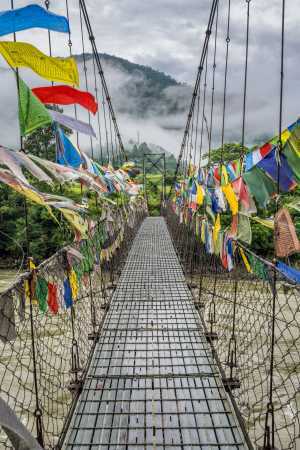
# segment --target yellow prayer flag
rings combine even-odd
[[[238,213],[238,202],[236,196],[234,192],[231,184],[230,183],[222,187],[222,190],[229,204],[232,214],[235,215]]]
[[[79,214],[74,211],[64,208],[58,208],[64,216],[69,223],[79,232],[82,238],[87,238],[88,236],[88,226],[87,222],[83,220],[83,219]]]
[[[29,280],[25,280],[24,283],[25,301],[25,302],[28,306],[30,303],[30,298],[31,294],[30,289],[30,284]],[[35,292],[33,292],[32,293],[33,297],[32,299],[32,303],[33,305],[37,305],[38,304],[38,300],[35,297]],[[32,288],[33,291],[35,290],[35,281],[33,280],[31,280],[31,284]]]
[[[220,214],[217,214],[217,218],[214,225],[213,232],[213,239],[214,245],[216,245],[219,233],[221,229]]]
[[[225,165],[222,165],[221,170],[221,176],[222,184],[227,185],[229,181],[227,170]]]
[[[270,229],[274,230],[275,225],[274,223],[274,219],[263,219],[256,216],[254,217],[250,216],[251,219]]]
[[[24,286],[25,296],[26,304],[30,304],[30,290],[29,281],[27,280],[24,281]]]
[[[0,41],[0,52],[10,66],[14,68],[21,67],[26,67],[31,69],[40,76],[48,80],[79,86],[79,77],[77,65],[75,59],[71,57],[65,58],[59,58],[47,56],[31,44],[22,42]]]
[[[287,128],[281,135],[281,140],[283,145],[285,144],[290,137],[291,135],[290,131]]]
[[[190,177],[194,175],[196,170],[196,166],[191,163],[189,165],[188,172],[188,176]]]
[[[240,253],[243,260],[244,264],[246,268],[249,273],[252,273],[252,270],[248,260],[242,248],[239,248]]]
[[[72,293],[72,298],[74,301],[77,300],[79,287],[78,285],[78,281],[77,276],[74,270],[72,268],[69,274],[69,280]]]
[[[41,194],[32,188],[28,186],[28,187],[22,184],[14,183],[9,183],[8,185],[13,189],[23,195],[27,198],[33,202],[45,207],[52,218],[57,222],[57,220],[48,204],[45,201]]]
[[[29,266],[30,270],[32,270],[36,269],[36,266],[32,259],[29,259]]]
[[[197,184],[197,196],[196,201],[197,205],[201,206],[203,204],[204,198],[203,190],[202,186],[201,186]]]

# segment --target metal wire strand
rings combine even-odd
[[[221,141],[221,161],[223,162],[224,147],[225,129],[226,110],[227,92],[228,71],[229,55],[230,34],[230,30],[231,0],[228,0],[227,26],[226,43],[225,69],[224,76],[223,100],[222,122]]]

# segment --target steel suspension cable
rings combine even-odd
[[[207,82],[208,62],[208,52],[206,56],[205,69],[204,85],[203,98],[202,118],[201,127],[200,147],[199,150],[199,169],[200,167],[200,166],[202,158],[203,138],[204,128],[204,122],[207,126],[206,115],[205,117],[206,98]]]
[[[99,109],[100,109],[98,106],[97,115],[97,119],[99,138],[100,158],[100,162],[102,166],[103,164],[103,154],[102,141],[101,128],[100,113]],[[94,54],[92,55],[93,65],[94,87],[96,100],[98,105],[99,105],[98,85],[97,81],[96,70],[95,59]]]
[[[242,129],[242,137],[241,141],[242,151],[244,151],[245,139],[246,114],[247,91],[248,73],[248,69],[249,47],[249,36],[250,30],[249,32],[250,24],[250,4],[251,0],[246,0],[247,6],[247,15],[246,36],[246,48],[245,61],[244,82],[243,107]]]
[[[211,100],[210,123],[209,136],[209,147],[208,166],[209,166],[211,162],[212,140],[213,124],[214,112],[215,90],[216,65],[217,55],[217,47],[218,33],[219,11],[219,2],[217,2],[216,16],[215,27],[214,48],[213,61],[212,85]]]
[[[83,64],[84,75],[85,81],[85,85],[86,91],[89,91],[88,81],[87,70],[87,64],[85,51],[84,34],[83,28],[82,13],[80,6],[79,8],[80,23],[81,39],[82,48]],[[90,137],[90,143],[92,155],[92,159],[94,159],[94,153],[93,140],[91,136]],[[88,122],[91,127],[91,118],[90,111],[87,111],[88,117]]]
[[[192,119],[191,124],[192,122],[191,129],[191,130],[189,142],[188,148],[189,146],[188,157],[188,162],[187,167],[188,165],[188,172],[193,158],[192,151],[193,153],[193,143],[194,125],[195,116],[195,112],[193,109],[192,115]],[[194,148],[194,152],[196,151]]]
[[[113,143],[112,130],[112,125],[111,116],[109,113],[108,121],[109,119],[109,123],[110,139],[110,143],[112,156],[113,166],[115,163],[115,155]]]
[[[171,195],[175,181],[176,181],[183,153],[188,135],[196,100],[199,87],[203,70],[205,58],[207,51],[208,44],[210,37],[215,17],[218,0],[212,0],[212,4],[209,17],[205,38],[201,54],[200,63],[198,70],[191,103],[190,108],[188,115],[185,129],[180,151],[178,158],[173,181],[170,191],[170,195]]]
[[[70,56],[72,56],[72,46],[71,31],[69,27],[68,39],[68,43],[69,51]],[[69,24],[70,22],[69,7],[68,0],[66,0],[65,4],[66,8],[66,13]],[[74,113],[76,120],[78,119],[77,108],[76,104],[74,104]],[[76,132],[76,139],[77,145],[79,148],[79,134],[80,133]]]
[[[79,0],[80,5],[86,25],[93,52],[94,54],[96,63],[100,77],[101,77],[102,85],[108,105],[109,110],[111,118],[113,122],[119,143],[119,145],[125,159],[127,161],[127,156],[124,147],[120,133],[117,121],[114,110],[109,93],[101,62],[99,54],[95,40],[86,6],[85,0]]]
[[[225,128],[226,105],[227,97],[227,92],[228,70],[229,53],[230,35],[230,28],[231,4],[231,0],[228,0],[228,7],[227,24],[226,45],[225,67],[224,79],[223,100],[222,124],[221,141],[221,162],[223,163],[224,146]]]
[[[195,144],[194,142],[195,149],[197,148],[198,138],[198,130],[199,122],[200,104],[200,97],[201,91],[200,89],[197,95],[197,99],[196,118],[196,125],[195,140]],[[195,157],[193,162],[195,166],[196,163],[196,153],[195,151],[194,155]]]
[[[107,126],[106,109],[106,104],[105,102],[104,89],[102,84],[102,101],[103,113],[105,130],[106,142],[107,161],[109,163],[111,160],[109,150],[109,146],[108,131]]]

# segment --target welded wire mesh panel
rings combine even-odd
[[[219,261],[214,255],[207,254],[198,237],[194,234],[190,225],[179,224],[177,216],[168,211],[168,224],[185,270],[186,275],[193,287],[194,298],[198,304],[203,323],[208,333],[213,337],[212,344],[218,356],[225,378],[235,382],[232,392],[255,448],[263,447],[264,441],[266,415],[270,398],[270,371],[273,367],[273,397],[275,432],[275,446],[280,449],[300,449],[300,396],[299,392],[300,380],[300,305],[299,286],[293,285],[278,272],[274,279],[274,269],[266,268],[256,274],[247,273],[241,260],[236,259],[234,270],[230,273],[224,270]],[[274,359],[272,359],[272,326],[274,322]],[[273,315],[273,299],[275,303],[275,311]]]
[[[242,434],[229,402],[216,364],[202,326],[165,224],[162,218],[148,218],[143,224],[135,240],[113,296],[110,308],[104,320],[101,336],[97,342],[84,387],[77,406],[65,444],[66,449],[178,449],[241,449],[246,448]]]

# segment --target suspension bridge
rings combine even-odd
[[[300,248],[297,232],[297,190],[300,177],[300,124],[297,120],[285,128],[283,120],[285,59],[286,1],[280,1],[280,24],[279,117],[278,135],[254,149],[246,149],[249,62],[253,0],[237,6],[234,0],[211,2],[198,71],[172,185],[167,187],[165,154],[145,154],[142,175],[128,160],[93,29],[92,14],[84,0],[66,0],[63,10],[56,11],[54,2],[16,8],[12,0],[0,16],[0,36],[11,34],[14,40],[0,40],[0,52],[15,77],[20,126],[20,143],[18,149],[0,147],[0,192],[6,203],[14,191],[17,215],[21,212],[25,230],[18,246],[22,252],[21,272],[13,284],[0,294],[0,449],[167,450],[300,449],[300,337],[298,256]],[[241,99],[241,143],[226,153],[226,138],[229,97],[230,51],[234,37],[232,19],[233,7],[238,7],[245,21],[245,31]],[[43,236],[50,236],[58,226],[63,238],[56,251],[41,262],[33,258],[34,245],[31,219],[41,210],[48,214],[52,229]],[[29,43],[18,39],[20,32],[33,28],[46,28],[49,50],[46,55]],[[154,168],[159,174],[157,189],[160,203],[160,217],[149,217],[150,192],[154,183],[145,167]],[[260,253],[253,246],[253,222],[269,230],[268,238],[275,241],[271,253],[267,244]],[[82,55],[79,61],[73,56],[72,21],[78,19],[81,35]],[[23,79],[23,66],[52,84],[30,87]],[[64,33],[66,56],[54,55],[56,32]],[[216,89],[222,92],[220,125],[216,119]],[[219,136],[222,144],[216,162],[212,145]],[[224,70],[220,89],[216,72],[221,59]],[[79,90],[80,63],[82,67],[84,91]],[[40,152],[34,149],[43,138]]]

